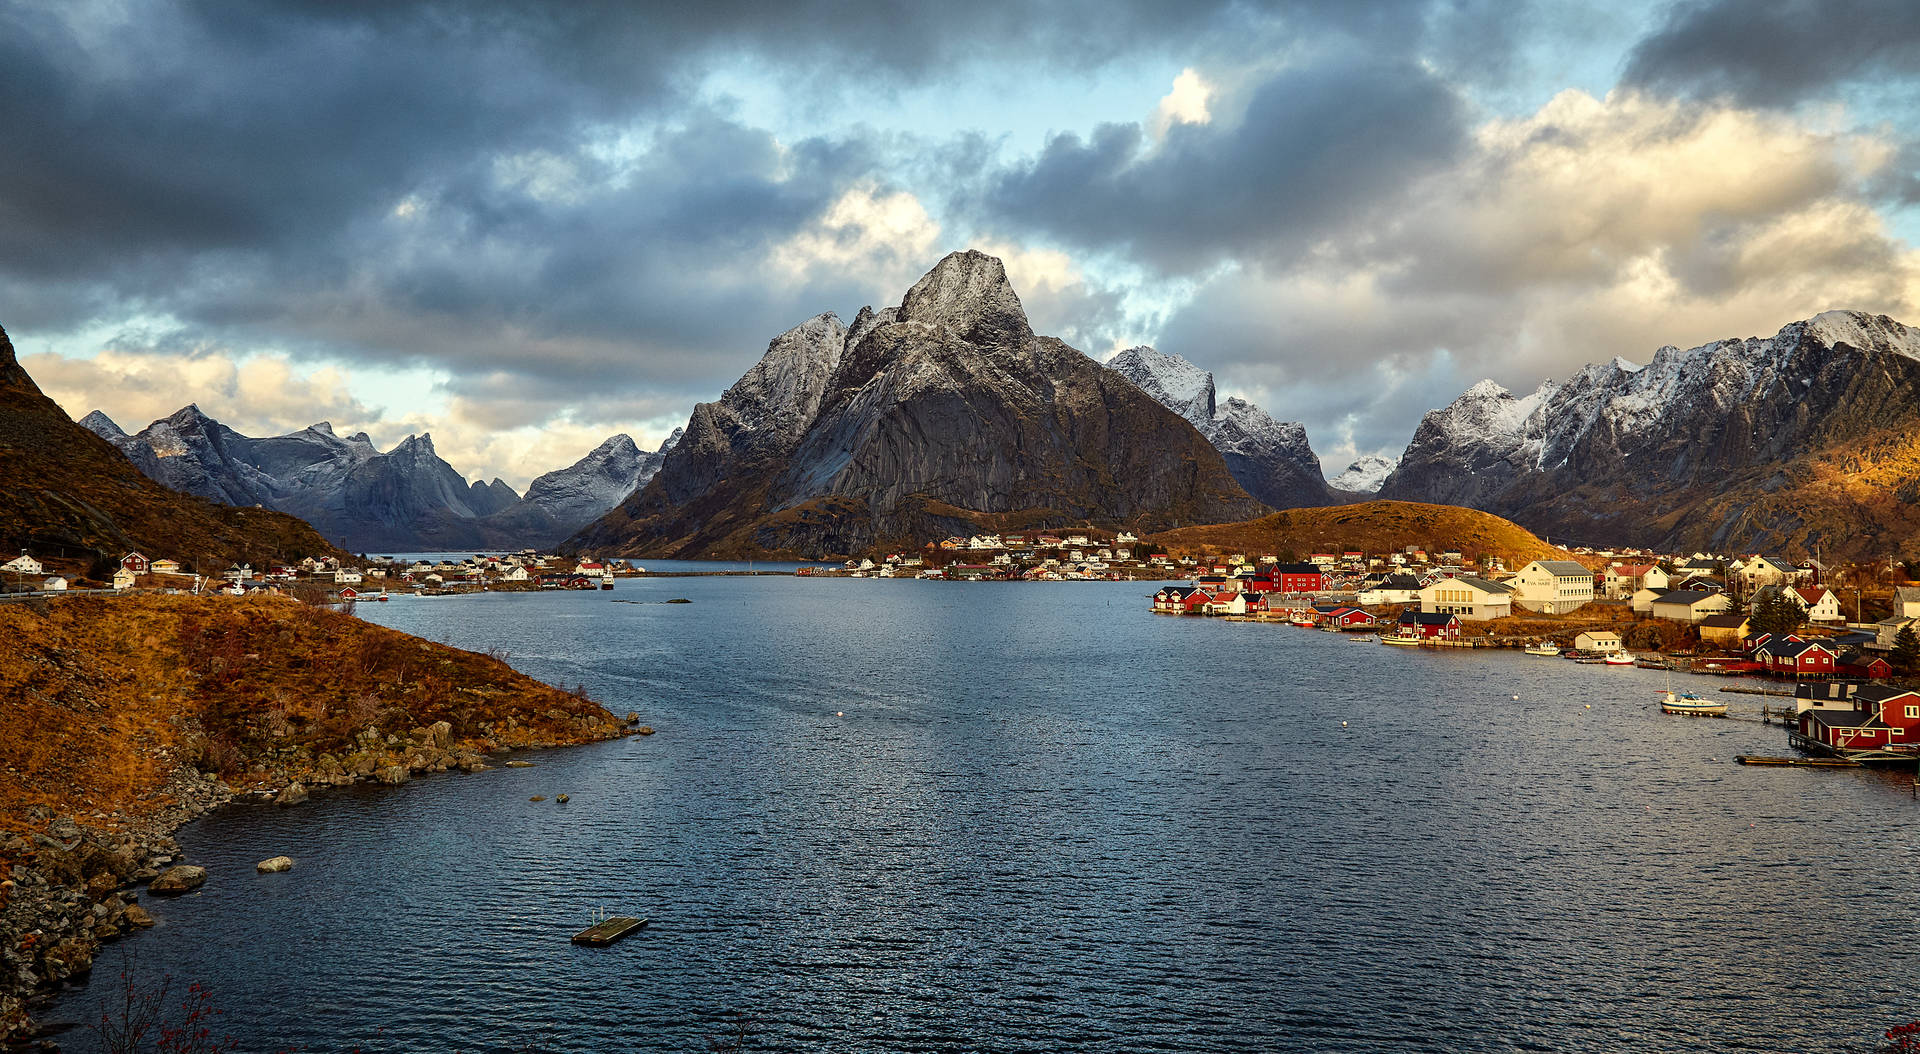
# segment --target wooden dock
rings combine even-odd
[[[609,945],[647,926],[648,919],[622,916],[614,916],[603,920],[573,935],[572,943],[596,946],[604,946]]]
[[[1815,767],[1861,767],[1861,762],[1851,759],[1828,757],[1787,757],[1744,755],[1737,755],[1735,761],[1745,765],[1782,766]]]

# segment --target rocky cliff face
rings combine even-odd
[[[1188,420],[1221,453],[1235,479],[1255,498],[1275,508],[1327,505],[1334,501],[1302,425],[1277,421],[1258,406],[1236,397],[1217,405],[1213,376],[1183,358],[1141,346],[1123,350],[1106,364],[1164,406]]]
[[[1135,386],[1058,340],[1034,335],[999,260],[977,252],[952,253],[912,287],[896,309],[861,310],[850,327],[825,313],[776,338],[760,361],[716,402],[699,404],[651,484],[568,543],[577,548],[637,554],[696,555],[768,551],[812,555],[844,554],[879,544],[911,543],[989,523],[1101,522],[1147,526],[1243,519],[1260,511],[1202,436]]]
[[[1774,337],[1722,340],[1686,351],[1663,346],[1645,368],[1622,359],[1584,367],[1565,382],[1549,382],[1523,398],[1485,380],[1445,408],[1425,415],[1398,467],[1380,489],[1382,497],[1468,505],[1505,515],[1538,531],[1579,539],[1677,548],[1820,549],[1828,555],[1883,552],[1920,535],[1920,484],[1910,473],[1920,456],[1920,332],[1885,317],[1836,310],[1783,327]]]

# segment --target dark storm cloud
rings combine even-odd
[[[1623,80],[1625,84],[1708,97],[1726,97],[1750,105],[1783,106],[1828,95],[1840,85],[1920,72],[1920,5],[1910,0],[1706,0],[1674,5],[1663,25],[1636,45],[1629,57]]]
[[[1454,157],[1467,141],[1467,113],[1452,88],[1413,62],[1343,61],[1286,69],[1255,88],[1242,115],[1217,115],[1210,124],[1174,124],[1161,144],[1152,144],[1139,124],[1104,125],[1086,139],[1072,133],[1055,137],[1035,160],[998,176],[979,203],[989,217],[1090,248],[1128,251],[1167,270],[1203,269],[1223,259],[1281,260],[1382,202],[1398,187]]]

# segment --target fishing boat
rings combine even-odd
[[[1614,666],[1632,666],[1635,662],[1634,656],[1627,652],[1621,651],[1607,654],[1603,660],[1603,664]]]
[[[1416,646],[1421,642],[1418,636],[1404,636],[1396,634],[1381,634],[1378,643],[1391,645],[1410,646]]]
[[[1561,647],[1551,643],[1544,643],[1530,646],[1525,649],[1524,653],[1531,656],[1558,657],[1561,653]]]
[[[1662,693],[1661,709],[1664,713],[1694,716],[1726,717],[1728,708],[1724,702],[1705,699],[1692,692],[1675,692],[1670,688]]]

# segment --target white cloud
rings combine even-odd
[[[1215,87],[1191,68],[1185,68],[1175,79],[1169,93],[1160,100],[1148,121],[1148,129],[1155,140],[1162,139],[1175,123],[1204,124],[1211,122],[1210,104],[1215,96]]]
[[[1895,160],[1896,145],[1881,136],[1834,131],[1844,123],[1823,112],[1812,125],[1785,114],[1661,100],[1619,91],[1602,98],[1568,90],[1531,115],[1484,124],[1469,155],[1285,265],[1225,271],[1169,322],[1160,345],[1216,371],[1223,390],[1254,392],[1277,417],[1305,421],[1315,441],[1339,456],[1405,443],[1424,409],[1446,404],[1470,381],[1486,375],[1520,391],[1616,354],[1643,363],[1660,344],[1695,345],[1723,337],[1763,335],[1829,308],[1853,308],[1920,321],[1920,255],[1893,234],[1872,199],[1872,184]]]
[[[925,270],[940,251],[941,228],[913,194],[902,191],[883,192],[870,181],[850,188],[829,206],[818,220],[773,249],[774,268],[794,285],[802,285],[825,273],[852,273],[864,277],[867,287],[896,296]]]

